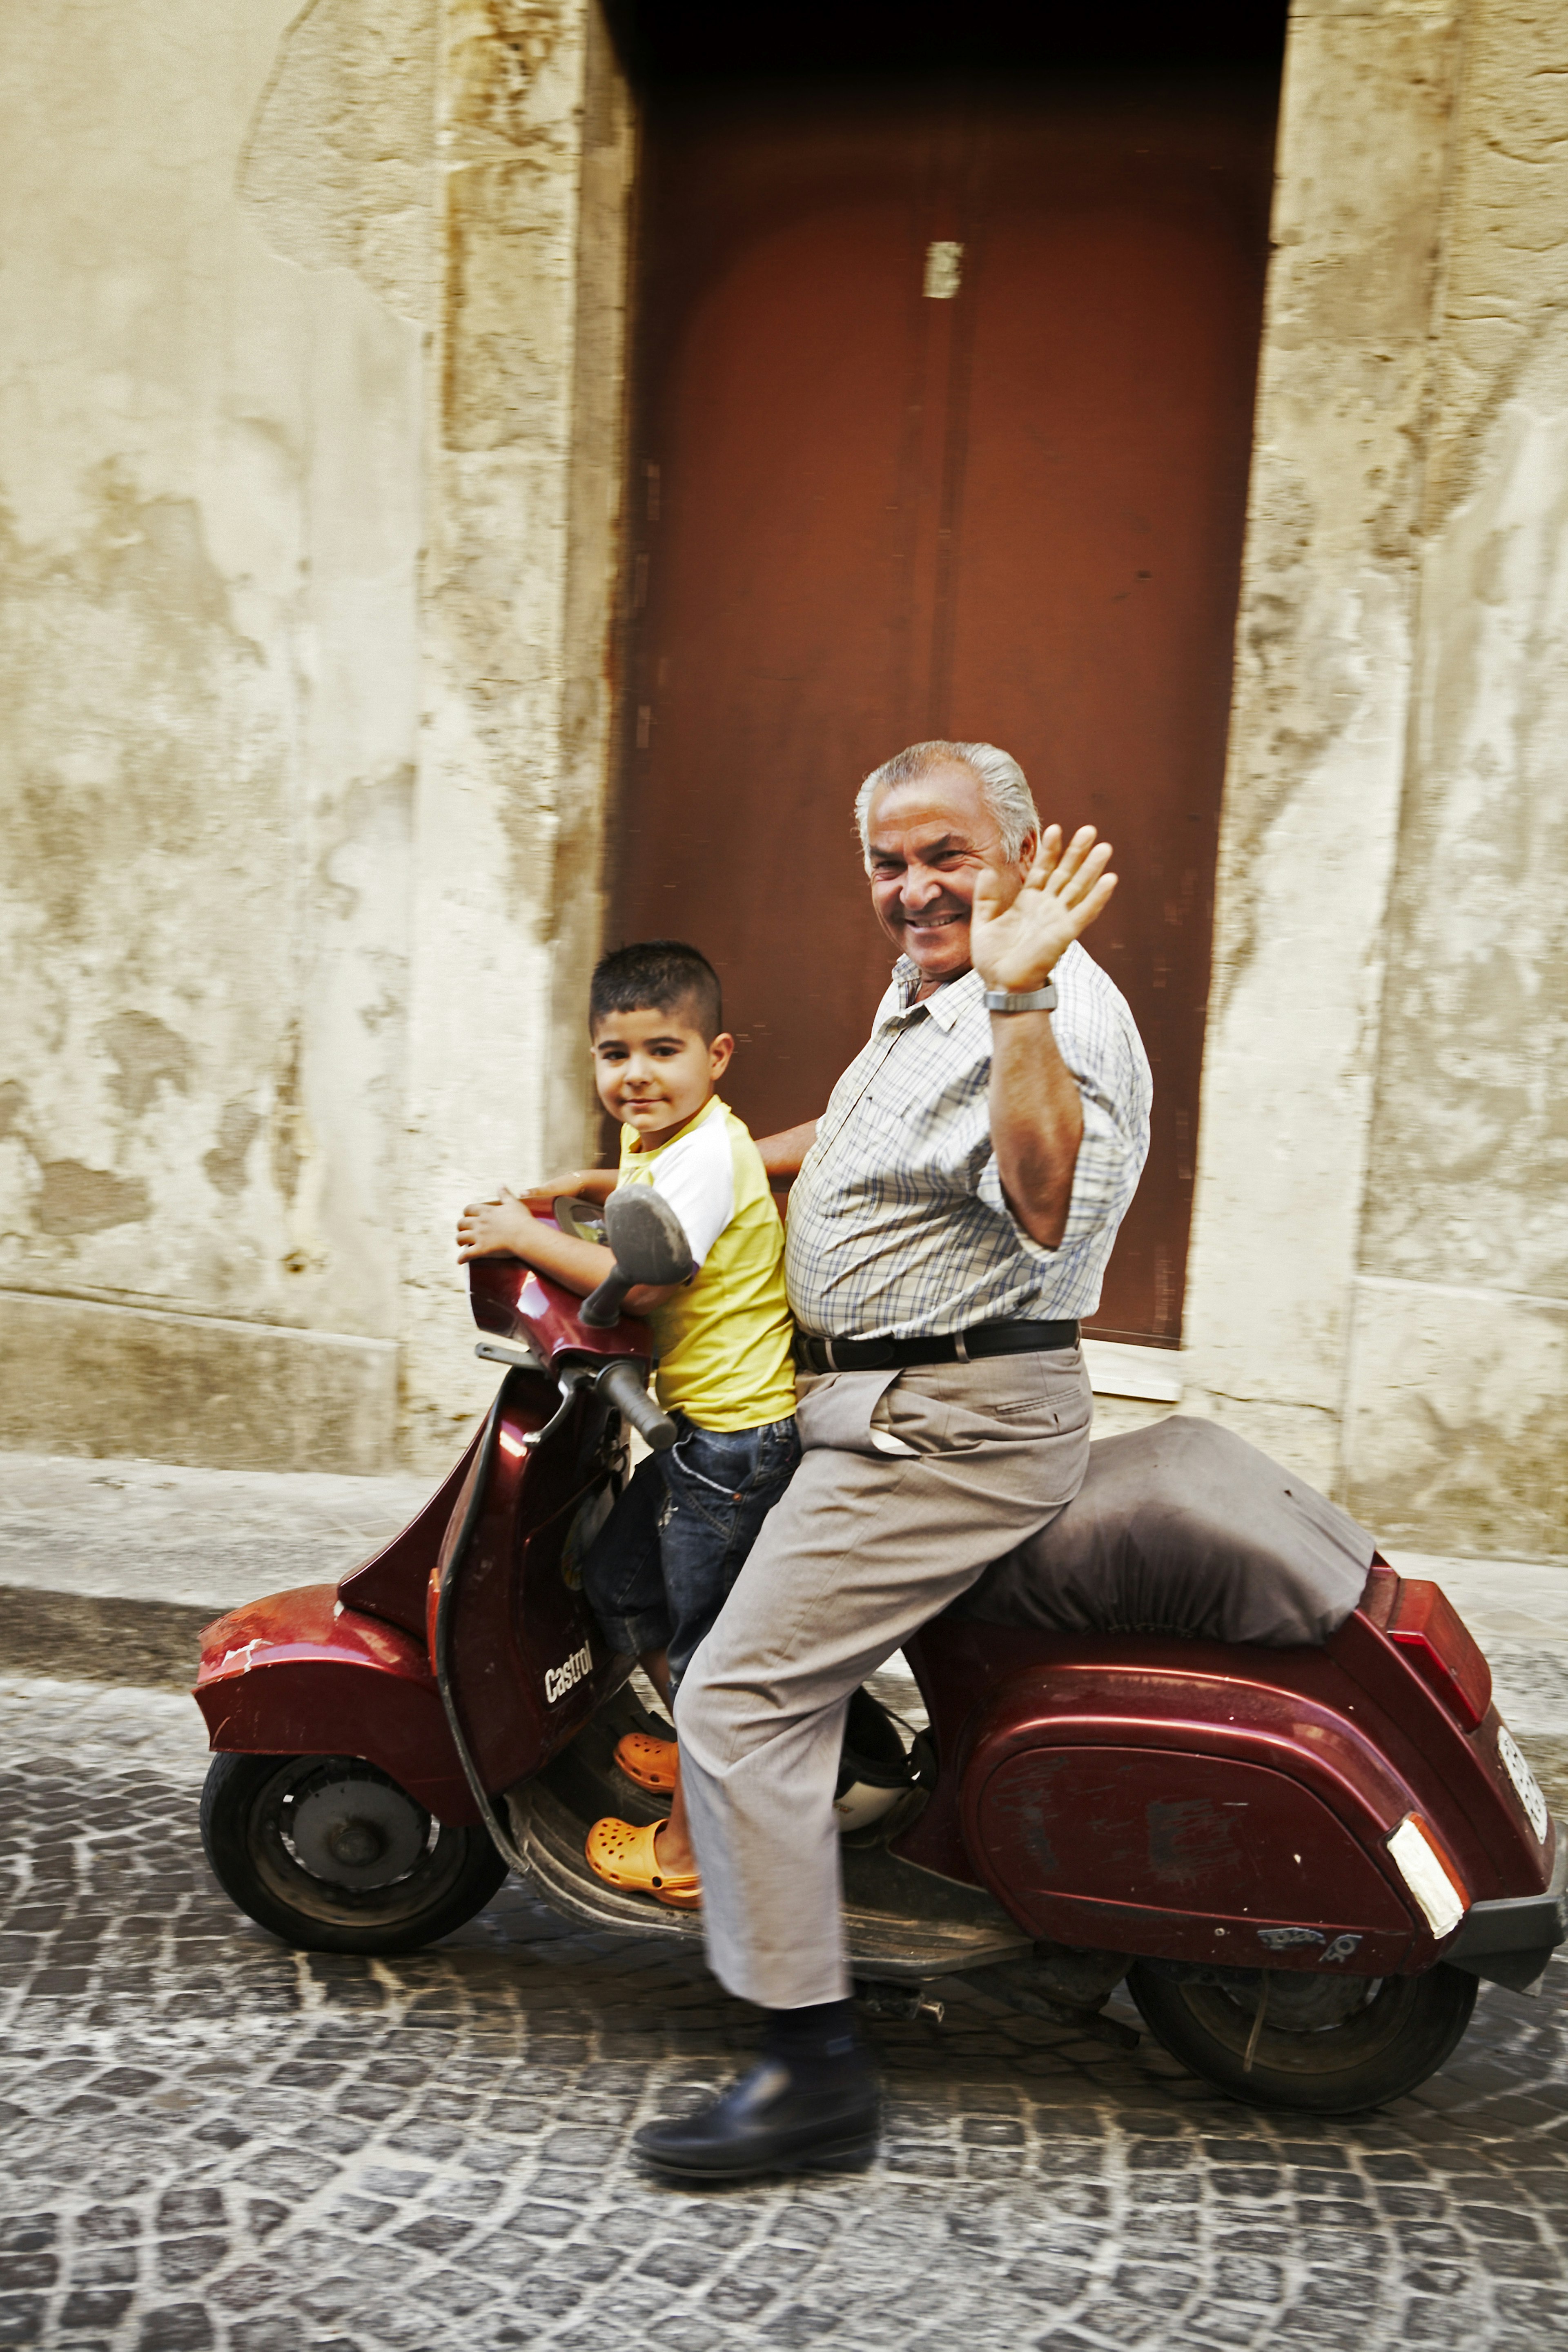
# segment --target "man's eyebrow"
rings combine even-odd
[[[950,831],[933,841],[921,845],[919,853],[923,859],[941,856],[955,850],[969,850],[973,845],[962,832]],[[867,853],[872,860],[898,863],[908,862],[891,845],[872,841]]]

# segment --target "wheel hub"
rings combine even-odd
[[[1337,2026],[1365,2005],[1371,1984],[1364,1977],[1326,1977],[1300,1972],[1276,1971],[1268,1974],[1266,2024],[1279,2032],[1315,2032]],[[1258,2001],[1256,1994],[1243,2005],[1255,2015]]]
[[[428,1835],[428,1817],[401,1790],[381,1780],[348,1779],[321,1785],[294,1801],[288,1827],[289,1842],[300,1866],[324,1882],[363,1890],[386,1885],[408,1874],[424,1852]]]

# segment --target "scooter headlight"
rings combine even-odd
[[[1441,1940],[1461,1923],[1469,1904],[1468,1894],[1454,1864],[1441,1853],[1428,1826],[1415,1813],[1405,1818],[1387,1841],[1388,1850],[1405,1884],[1418,1905],[1436,1939]]]

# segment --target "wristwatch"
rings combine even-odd
[[[1014,992],[999,990],[985,990],[983,1000],[986,1012],[1006,1014],[1054,1010],[1058,1003],[1058,992],[1054,982],[1049,981],[1042,987],[1027,992]]]

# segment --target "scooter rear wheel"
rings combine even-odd
[[[453,1931],[479,1911],[505,1880],[508,1867],[483,1830],[439,1824],[398,1783],[372,1765],[354,1759],[222,1753],[209,1768],[201,1806],[201,1832],[208,1862],[226,1893],[257,1923],[299,1948],[376,1956],[414,1951]]]
[[[1327,2115],[1350,2115],[1375,2108],[1414,2089],[1446,2062],[1468,2026],[1477,1995],[1477,1979],[1443,1964],[1411,1978],[1330,1979],[1302,1971],[1265,1971],[1227,1981],[1182,1980],[1139,1961],[1128,1972],[1127,1985],[1147,2026],[1164,2048],[1195,2074],[1241,2102]],[[1265,1980],[1268,1990],[1262,2025],[1258,2025],[1258,1995]]]

